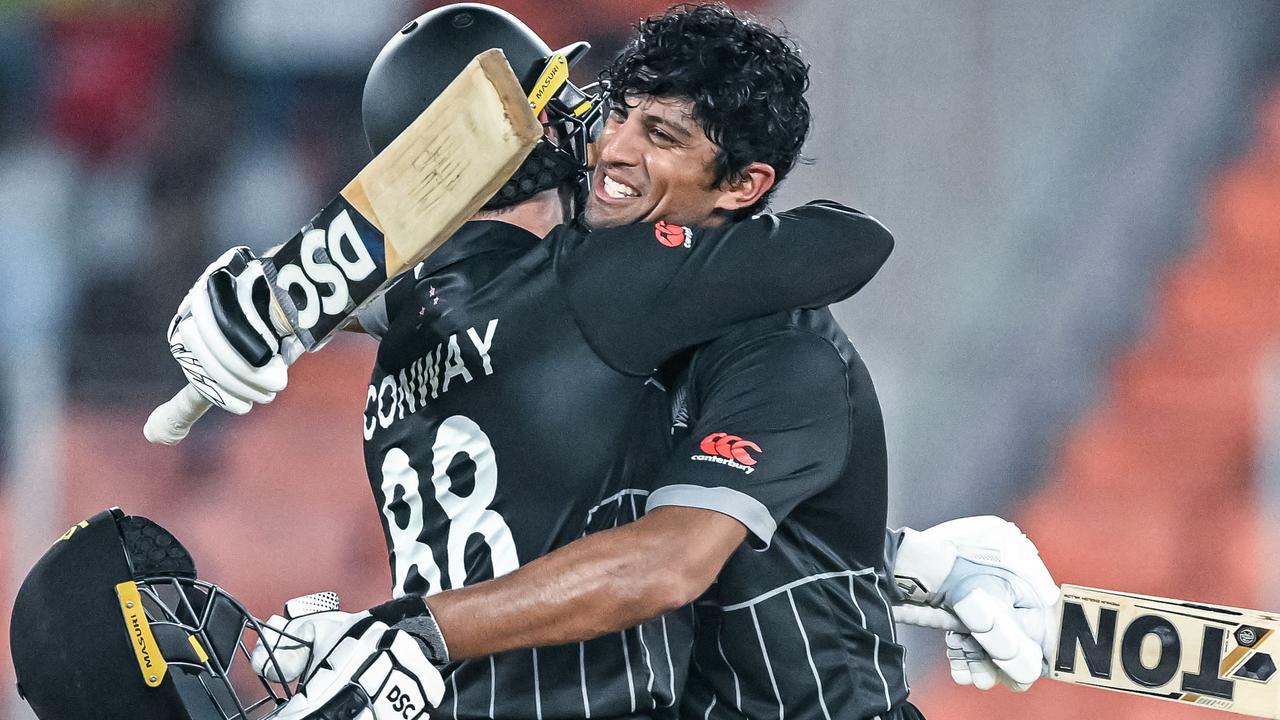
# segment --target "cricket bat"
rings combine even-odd
[[[1280,677],[1276,676],[1280,653],[1280,614],[1063,584],[1057,609],[1056,652],[1051,660],[1049,678],[1068,683],[1150,697],[1244,715],[1280,720]],[[953,623],[945,629],[965,631],[952,615]]]
[[[366,166],[343,190],[290,240],[262,259],[272,291],[273,322],[280,331],[296,336],[308,352],[318,350],[349,317],[384,290],[393,278],[418,264],[448,239],[511,177],[542,136],[543,130],[502,51],[493,49],[478,55],[420,116]],[[152,444],[178,444],[212,404],[190,383],[167,402],[156,408],[145,423],[144,435]]]
[[[1262,718],[1280,719],[1280,685],[1276,663],[1280,656],[1280,614],[1076,586],[1063,584],[1059,610],[1058,645],[1049,675],[1053,680],[1152,697]]]

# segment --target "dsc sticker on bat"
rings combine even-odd
[[[280,292],[274,293],[287,319],[306,349],[311,350],[323,343],[358,306],[369,299],[386,282],[383,234],[343,198],[339,196],[272,257],[275,271],[273,280]]]

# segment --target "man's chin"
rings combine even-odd
[[[631,216],[637,214],[621,212],[614,208],[604,207],[597,203],[588,203],[583,216],[583,220],[590,229],[601,229],[631,224],[639,222],[640,218]]]

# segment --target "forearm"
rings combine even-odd
[[[518,648],[575,642],[632,626],[673,609],[670,602],[644,587],[640,553],[619,538],[628,534],[621,530],[612,530],[588,536],[495,580],[432,596],[427,601],[445,637],[452,659],[475,657]]]
[[[451,659],[465,659],[521,648],[555,645],[584,640],[628,628],[685,605],[707,588],[728,556],[745,536],[745,528],[725,516],[700,510],[665,509],[623,527],[589,535],[496,579],[432,596],[426,600],[447,643]],[[690,541],[690,513],[697,513],[714,526],[729,522],[724,528],[698,528]]]
[[[779,298],[789,298],[793,307],[815,307],[847,299],[867,284],[886,262],[894,247],[894,238],[885,226],[869,215],[829,201],[817,201],[776,215],[776,224],[772,225],[768,247],[769,266],[771,294]]]

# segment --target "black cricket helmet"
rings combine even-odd
[[[457,3],[431,10],[405,25],[382,49],[370,69],[363,91],[362,118],[367,141],[374,154],[381,152],[445,89],[475,55],[495,47],[502,50],[529,98],[535,113],[546,112],[546,124],[555,131],[553,139],[542,139],[511,179],[483,207],[492,209],[508,206],[575,178],[582,193],[586,191],[588,147],[600,130],[602,113],[598,96],[569,82],[569,68],[585,55],[591,45],[580,41],[555,51],[520,20],[504,10],[478,3]]]
[[[293,694],[289,686],[273,685],[255,675],[249,665],[250,640],[260,639],[263,626],[236,600],[219,587],[197,579],[192,556],[173,535],[149,519],[111,508],[73,526],[48,550],[27,575],[17,595],[11,619],[10,641],[19,692],[41,720],[169,720],[258,720],[269,717]]]

